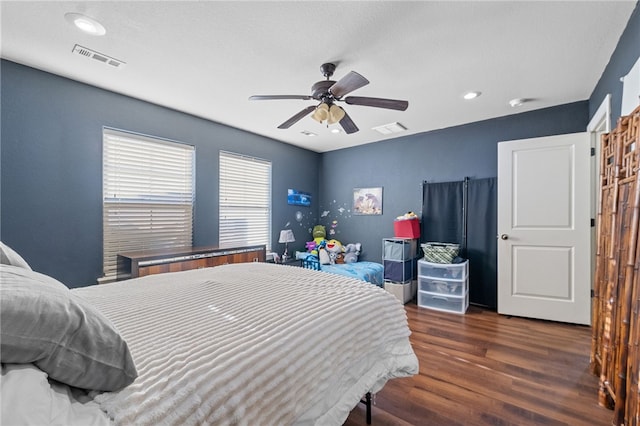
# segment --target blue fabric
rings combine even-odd
[[[369,282],[375,285],[382,287],[384,283],[384,270],[383,265],[375,262],[362,261],[354,263],[350,263],[329,265],[320,265],[318,258],[310,253],[305,253],[297,252],[295,258],[303,260],[303,267],[309,269],[320,270],[326,272],[350,277]]]
[[[373,284],[382,287],[384,283],[383,273],[384,269],[382,264],[373,262],[363,261],[358,261],[360,262],[351,263],[328,265],[321,265],[320,270],[325,272],[337,274],[355,278],[372,283]]]

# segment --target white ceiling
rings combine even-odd
[[[423,2],[385,1],[300,1],[296,2],[174,1],[1,2],[1,52],[3,58],[312,150],[323,152],[551,106],[588,99],[605,67],[634,8],[637,1],[599,1]],[[248,101],[253,94],[309,95],[313,83],[323,79],[319,66],[326,61],[339,65],[332,79],[337,80],[353,69],[371,82],[350,95],[409,100],[406,112],[361,106],[341,104],[361,130],[353,134],[336,134],[307,116],[287,130],[276,129],[283,121],[315,102],[298,100]],[[108,32],[102,38],[82,33],[64,19],[67,12],[79,12],[99,20]],[[71,52],[76,43],[127,63],[121,70]],[[398,121],[409,130],[397,135],[383,136],[371,128]],[[468,90],[482,91],[481,97],[465,102],[461,96]],[[508,106],[512,98],[527,98],[531,101],[518,109]],[[303,129],[315,133],[316,137],[303,136]]]

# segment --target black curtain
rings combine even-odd
[[[463,201],[464,197],[463,182],[423,183],[423,190],[422,222],[421,238],[421,242],[427,242],[431,241],[463,244]]]
[[[467,241],[466,254],[469,260],[469,291],[470,303],[486,306],[497,310],[497,178],[487,178],[485,179],[472,179],[468,181],[467,235]]]
[[[435,183],[423,182],[423,197],[421,242],[431,241],[457,243],[461,245],[460,256],[469,259],[469,292],[470,303],[485,306],[493,309],[497,308],[497,178],[487,178],[483,179],[467,179],[463,181]]]

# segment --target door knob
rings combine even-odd
[[[500,237],[503,240],[507,240],[509,238],[507,234],[501,234]]]

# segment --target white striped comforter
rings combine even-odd
[[[414,375],[418,370],[418,362],[408,340],[409,331],[403,306],[384,290],[365,282],[301,268],[263,263],[246,263],[146,277],[105,285],[74,289],[74,293],[90,301],[112,320],[128,342],[139,373],[135,382],[119,392],[96,394],[95,399],[118,425],[200,424],[277,425],[341,425],[366,391],[379,391],[389,378]]]

